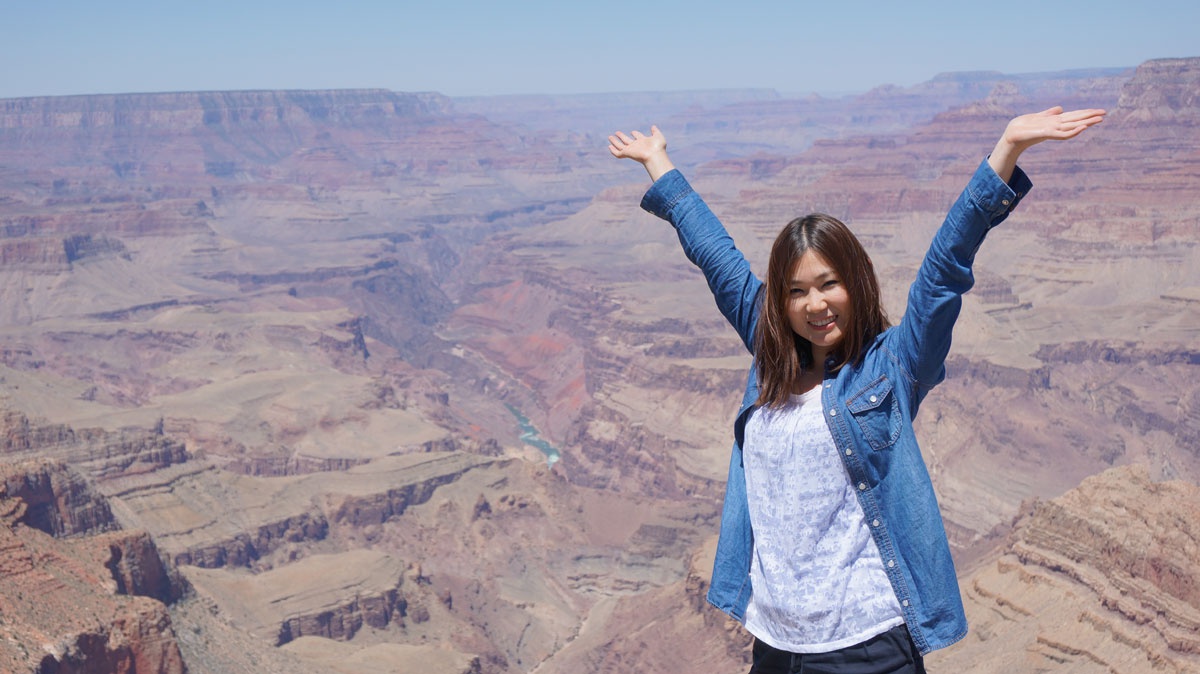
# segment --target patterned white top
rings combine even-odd
[[[754,546],[751,568],[753,593],[745,614],[745,627],[757,638],[778,649],[799,653],[827,652],[857,644],[903,623],[901,608],[887,578],[879,552],[822,413],[821,388],[817,387],[803,395],[794,395],[781,409],[757,408],[745,425],[744,465]]]

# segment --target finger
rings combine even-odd
[[[633,137],[635,140],[639,140],[645,137],[640,131],[636,130],[635,129],[632,133]]]
[[[1103,118],[1106,113],[1104,109],[1083,109],[1081,110],[1074,110],[1069,112],[1061,113],[1061,120],[1071,122],[1094,118]]]

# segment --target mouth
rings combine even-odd
[[[829,316],[831,317],[808,321],[809,326],[816,330],[828,330],[833,328],[838,316]]]

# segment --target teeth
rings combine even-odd
[[[833,317],[832,317],[818,321],[810,321],[810,323],[816,327],[823,327],[828,325],[834,322],[835,318]]]

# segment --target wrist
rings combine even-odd
[[[663,175],[669,172],[675,168],[665,151],[650,155],[643,164],[652,181],[656,181]]]

